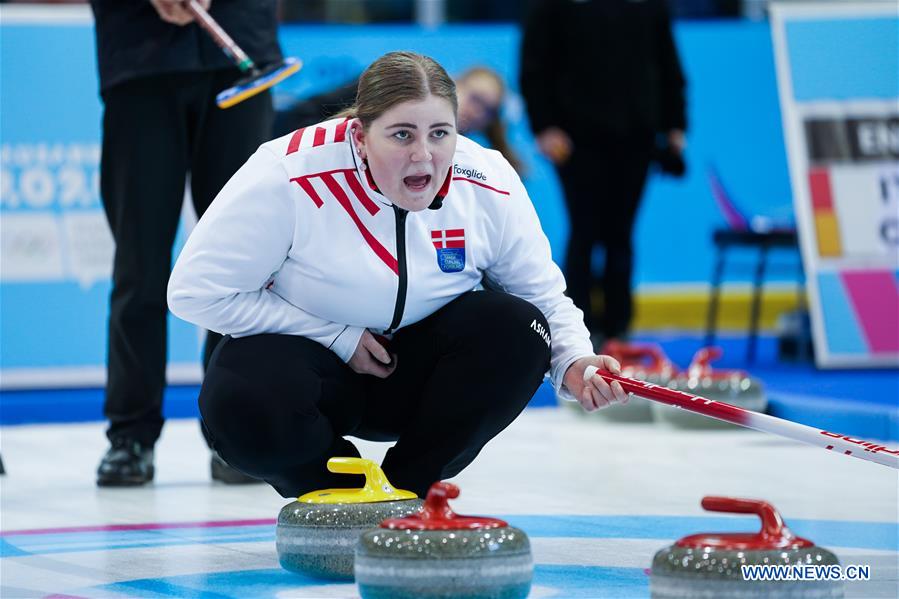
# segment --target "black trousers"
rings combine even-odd
[[[397,357],[397,369],[386,379],[354,373],[337,355],[316,342],[298,336],[264,335],[236,338],[225,337],[212,356],[199,399],[201,415],[217,451],[233,467],[268,482],[285,498],[324,488],[361,486],[361,481],[328,472],[325,464],[330,457],[360,455],[344,434],[375,441],[396,441],[381,464],[392,485],[424,495],[432,483],[455,475],[472,462],[486,443],[510,424],[527,405],[549,366],[550,348],[531,325],[535,320],[549,331],[544,315],[528,301],[495,290],[466,293],[426,319],[397,331],[390,344]]]
[[[620,337],[628,331],[633,314],[631,285],[634,257],[632,236],[636,214],[645,183],[652,152],[653,135],[648,132],[625,138],[598,136],[591,140],[576,140],[574,151],[568,161],[557,169],[563,186],[570,224],[570,234],[566,253],[565,270],[569,298],[585,313],[585,323],[591,331],[599,331],[607,338]],[[591,257],[597,243],[605,249],[605,263],[599,283],[603,294],[604,306],[600,319],[594,320],[590,296],[594,281]]]
[[[172,249],[180,216],[188,172],[194,208],[201,216],[223,185],[269,135],[273,118],[272,100],[267,92],[223,111],[215,105],[214,96],[239,78],[237,70],[166,74],[132,80],[105,90],[101,166],[101,197],[115,243],[115,249],[108,335],[108,369],[104,415],[109,419],[108,438],[127,436],[149,446],[157,441],[163,422],[162,407],[167,351],[167,318],[166,289],[172,264]],[[210,352],[220,337],[212,334],[206,344]]]

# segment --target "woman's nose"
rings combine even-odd
[[[430,149],[426,141],[420,141],[415,144],[412,151],[411,160],[414,162],[431,161],[432,156]]]

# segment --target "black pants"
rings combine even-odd
[[[535,321],[549,330],[543,314],[529,302],[501,292],[481,291],[464,294],[426,319],[397,331],[391,342],[391,351],[397,355],[397,369],[386,379],[356,374],[335,354],[318,343],[299,336],[261,335],[235,339],[226,337],[213,354],[199,399],[201,415],[216,449],[231,466],[270,483],[283,497],[294,497],[316,489],[355,486],[352,478],[327,472],[326,463],[330,457],[360,455],[344,434],[375,441],[397,440],[381,465],[392,484],[424,496],[431,483],[456,475],[472,461],[487,442],[509,425],[525,407],[548,370],[550,353],[546,343],[531,325]]]
[[[558,169],[565,195],[570,224],[570,231],[565,264],[568,295],[585,314],[585,323],[591,331],[599,331],[607,338],[623,336],[629,328],[633,313],[631,286],[634,257],[632,235],[636,215],[645,182],[652,151],[652,134],[645,133],[622,139],[605,136],[575,142],[575,149],[569,160]],[[605,249],[605,263],[600,283],[604,299],[604,308],[598,322],[594,321],[590,297],[590,292],[594,282],[591,260],[593,249],[598,244]]]
[[[167,351],[167,318],[166,289],[172,262],[172,250],[184,196],[187,173],[196,214],[202,215],[220,189],[269,135],[274,112],[268,92],[223,111],[215,106],[215,95],[238,79],[237,69],[211,72],[166,74],[127,81],[104,92],[103,136],[101,166],[101,197],[115,242],[115,251],[108,337],[108,375],[104,413],[109,420],[108,438],[126,436],[150,446],[158,439],[163,422],[162,407]],[[220,337],[216,335],[206,340],[209,352]]]

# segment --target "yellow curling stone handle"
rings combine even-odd
[[[416,494],[409,491],[394,488],[390,483],[381,468],[372,460],[354,457],[334,457],[329,459],[327,466],[331,472],[349,474],[365,474],[365,486],[360,489],[328,489],[310,492],[299,497],[298,501],[306,503],[331,504],[349,504],[379,502],[413,499],[417,498]]]

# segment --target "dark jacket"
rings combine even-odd
[[[538,0],[532,4],[525,21],[520,70],[520,86],[526,101],[532,129],[537,133],[550,126],[559,126],[576,139],[604,133],[622,136],[640,132],[686,129],[684,88],[685,82],[672,36],[670,19],[665,0]]]
[[[194,23],[182,27],[164,22],[148,0],[90,0],[94,12],[98,62],[101,91],[120,83],[135,78],[176,71],[205,71],[235,66],[205,32]],[[281,54],[277,39],[277,0],[212,0],[210,14],[258,66],[280,60]]]

